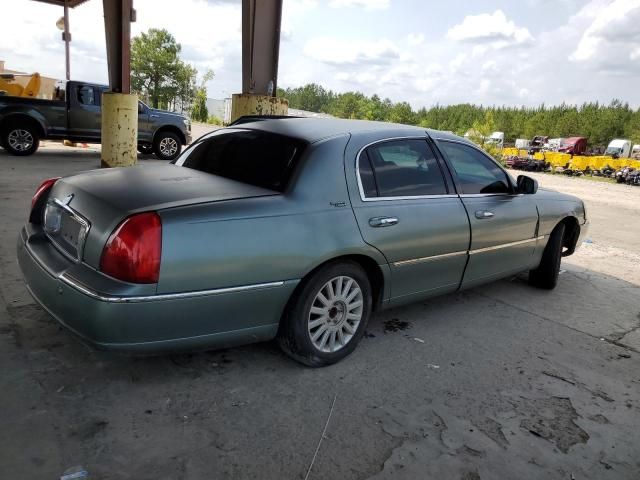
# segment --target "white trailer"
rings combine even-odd
[[[623,139],[613,139],[609,144],[604,154],[614,156],[621,158],[629,158],[631,154],[632,144],[631,140]]]

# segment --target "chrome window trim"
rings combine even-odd
[[[516,194],[504,193],[487,193],[483,194],[482,193],[478,194],[460,194],[459,196],[462,198],[477,198],[492,197],[496,196],[507,197],[517,197],[524,196],[524,194],[520,193]]]
[[[49,202],[64,210],[68,213],[84,227],[83,235],[78,240],[77,257],[73,256],[69,253],[51,236],[43,229],[46,236],[58,251],[67,258],[77,264],[82,261],[86,239],[89,233],[90,226],[90,222],[80,215],[65,203],[55,197],[53,200]]]
[[[411,200],[426,199],[449,198],[458,198],[458,195],[454,194],[444,194],[440,195],[431,195],[409,196],[386,197],[362,198],[360,199],[364,202],[391,201],[389,200]]]
[[[101,294],[85,286],[75,279],[63,272],[58,278],[69,286],[90,297],[97,300],[109,303],[135,303],[174,300],[210,296],[222,294],[242,292],[279,287],[283,286],[285,282],[281,281],[254,284],[232,287],[174,293],[139,296],[114,296]]]
[[[355,170],[358,187],[361,201],[366,202],[371,202],[395,200],[433,199],[436,198],[458,198],[458,194],[445,194],[427,195],[405,196],[383,197],[365,197],[364,190],[362,183],[359,170],[359,163],[362,152],[369,147],[381,143],[402,140],[422,140],[426,142],[429,138],[429,137],[426,133],[425,136],[409,136],[391,137],[377,140],[369,143],[360,148],[356,157]],[[446,183],[444,176],[442,181]]]
[[[414,264],[427,262],[434,261],[446,258],[449,258],[462,255],[467,255],[468,251],[466,250],[464,251],[460,251],[443,254],[406,260],[395,262],[392,264],[397,267]]]

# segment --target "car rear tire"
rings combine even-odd
[[[536,269],[529,271],[529,281],[530,285],[540,288],[550,290],[556,287],[560,269],[565,228],[565,224],[559,224],[552,232],[548,242],[543,253],[540,264]]]
[[[27,156],[36,152],[39,146],[39,135],[36,127],[28,123],[16,123],[16,124],[6,127],[2,133],[2,139],[0,143],[6,151],[15,156]]]
[[[181,141],[177,134],[169,131],[157,133],[153,143],[153,151],[158,158],[162,160],[173,160],[180,154],[182,146]]]
[[[372,296],[370,283],[365,271],[356,262],[339,262],[326,265],[306,279],[291,299],[283,317],[278,335],[278,341],[283,351],[293,359],[311,367],[321,367],[336,363],[353,352],[364,333],[372,308]]]

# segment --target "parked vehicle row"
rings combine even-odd
[[[608,165],[600,169],[593,169],[588,166],[583,170],[574,167],[571,162],[567,162],[564,166],[553,166],[551,163],[544,160],[539,160],[527,157],[510,156],[504,159],[505,166],[516,170],[557,173],[569,176],[578,176],[589,175],[615,179],[617,183],[624,183],[629,185],[640,186],[640,169],[630,166],[626,166],[622,168],[616,169]]]
[[[529,155],[533,155],[539,152],[556,152],[579,156],[582,155],[598,155],[602,154],[610,156],[614,158],[627,158],[640,159],[640,144],[633,144],[629,139],[616,139],[612,140],[604,151],[601,149],[588,149],[588,138],[579,136],[563,138],[550,138],[546,136],[535,136],[532,140],[522,139],[516,139],[515,146],[519,150],[526,150]]]

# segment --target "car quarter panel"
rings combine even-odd
[[[363,242],[348,201],[342,157],[348,136],[342,136],[310,145],[301,160],[290,189],[283,194],[266,197],[242,199],[160,210],[163,227],[162,258],[158,293],[188,291],[300,279],[320,264],[338,256],[354,254],[368,254],[377,264],[384,264],[384,257]]]

